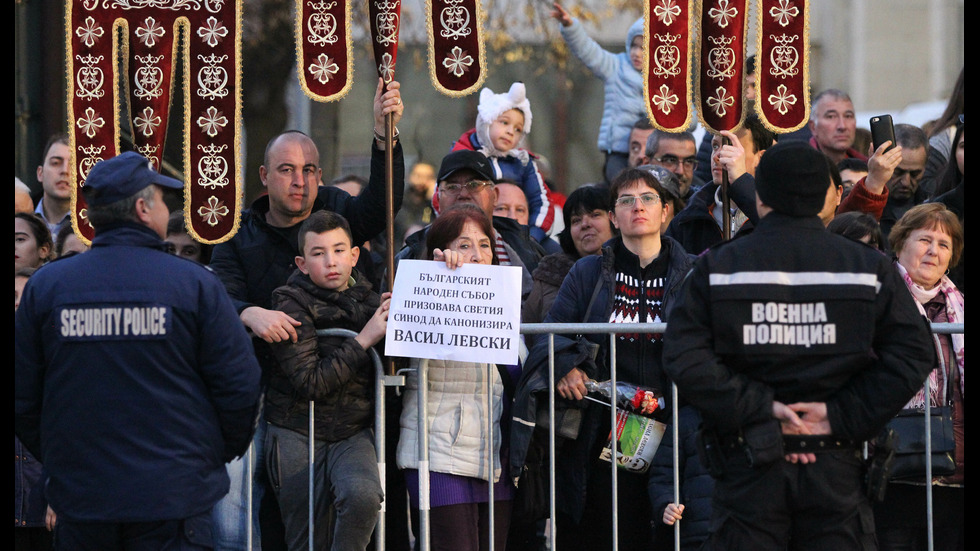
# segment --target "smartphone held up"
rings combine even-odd
[[[890,150],[896,146],[893,120],[891,115],[883,115],[871,117],[870,122],[870,127],[872,138],[873,150],[877,151],[881,144],[889,140],[891,144],[885,151]]]

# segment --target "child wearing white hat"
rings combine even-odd
[[[509,179],[518,183],[527,197],[529,212],[529,223],[531,235],[539,242],[547,239],[555,218],[554,209],[548,197],[548,189],[537,167],[534,154],[523,148],[525,137],[531,130],[532,115],[524,84],[517,82],[512,84],[508,92],[496,94],[487,87],[481,90],[475,127],[463,133],[453,146],[452,151],[468,149],[480,151],[486,155],[491,162],[496,180]]]

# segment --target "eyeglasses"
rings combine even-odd
[[[639,196],[641,203],[645,207],[650,207],[656,204],[661,200],[660,196],[654,193],[645,193]],[[634,206],[637,198],[637,196],[629,195],[618,197],[615,203],[617,207],[621,207],[630,208]]]
[[[682,162],[686,170],[687,169],[694,170],[698,166],[699,162],[695,157],[689,157],[684,159],[680,159],[673,155],[665,155],[659,158],[652,158],[666,168],[673,170]]]
[[[492,182],[480,181],[475,180],[461,184],[455,183],[443,183],[440,188],[445,192],[451,194],[458,194],[465,188],[470,193],[477,193],[485,187],[494,185]]]

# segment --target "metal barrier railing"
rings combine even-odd
[[[615,389],[617,384],[615,338],[618,333],[663,333],[666,328],[666,323],[576,323],[572,324],[556,323],[521,324],[521,334],[546,334],[548,338],[548,381],[555,381],[554,346],[554,334],[608,334],[610,359],[609,363],[611,388]],[[552,417],[556,409],[554,384],[548,384],[549,413],[549,470],[550,530],[548,536],[549,549],[556,549],[557,524],[556,473],[556,427]],[[614,458],[610,462],[610,470],[612,494],[610,499],[612,520],[611,550],[618,551],[618,467]],[[610,427],[617,427],[616,408],[610,407]],[[677,423],[676,408],[672,408],[674,415],[674,427]],[[677,446],[675,446],[674,465],[678,463],[676,455]],[[675,494],[678,487],[675,476]]]
[[[548,369],[548,381],[554,381],[554,334],[609,334],[610,376],[612,388],[617,384],[615,336],[620,333],[663,333],[666,329],[666,323],[578,323],[573,324],[537,323],[520,325],[522,335],[547,335],[549,352]],[[427,382],[428,360],[420,360],[418,372],[418,392],[419,422],[418,437],[419,481],[419,534],[415,535],[419,540],[421,551],[428,551],[430,547],[429,506],[429,479]],[[384,373],[381,359],[373,348],[370,354],[378,376],[375,395],[375,443],[382,490],[386,489],[385,468],[385,387],[405,387],[404,375],[388,375]],[[549,494],[550,528],[548,536],[549,549],[557,550],[555,544],[558,527],[554,521],[557,516],[555,485],[556,429],[553,416],[556,409],[554,384],[549,384],[548,399],[550,416],[549,429]],[[618,463],[614,460],[609,463],[612,488],[611,508],[612,522],[612,550],[618,550]],[[494,550],[494,464],[492,454],[486,454],[489,478],[489,550]],[[309,549],[313,550],[314,458],[314,439],[309,440]],[[672,430],[674,490],[675,503],[680,503],[679,464],[679,439],[677,430]],[[385,502],[383,500],[375,529],[376,550],[385,550]],[[247,516],[251,527],[252,511],[252,467],[254,460],[254,451],[251,446],[248,453],[247,500]],[[488,449],[492,450],[493,434],[493,385],[489,383],[487,399],[487,421]],[[931,328],[934,334],[964,334],[964,323],[932,323]],[[928,549],[932,551],[932,491],[931,476],[927,476]],[[317,330],[317,336],[357,336],[356,332],[343,329]],[[931,435],[927,422],[925,436],[927,472],[931,472]],[[674,524],[674,548],[680,550],[680,520]],[[309,434],[313,435],[314,404],[311,400]],[[616,408],[612,406],[610,414],[611,427],[617,426]],[[672,406],[673,427],[678,427],[678,409]],[[677,388],[671,384],[672,405],[677,403]],[[487,381],[493,381],[493,366],[488,365]],[[252,548],[252,529],[247,536],[248,549]],[[926,400],[925,416],[929,419],[929,400]],[[930,395],[926,380],[926,396]],[[501,477],[509,477],[508,473],[501,473]]]

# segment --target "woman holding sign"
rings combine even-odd
[[[432,550],[475,551],[487,548],[489,529],[489,483],[494,482],[494,548],[504,550],[508,532],[513,488],[502,475],[506,468],[506,450],[501,450],[502,443],[507,441],[509,413],[511,397],[504,389],[519,378],[520,368],[516,366],[496,366],[476,362],[428,360],[427,420],[429,436],[429,501]],[[454,270],[467,263],[497,264],[491,222],[480,208],[470,204],[459,204],[441,213],[432,224],[427,235],[427,259],[442,262]],[[407,377],[396,457],[398,467],[405,470],[413,514],[413,522],[417,522],[419,505],[418,450],[418,358],[409,363],[414,369]],[[493,426],[492,442],[488,442],[486,431],[488,415],[492,416]],[[488,472],[487,450],[493,453],[493,472]],[[488,395],[492,395],[492,404],[488,404]]]

